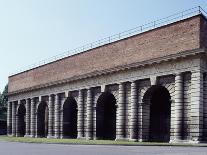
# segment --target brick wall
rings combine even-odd
[[[203,47],[207,48],[207,20],[205,18],[201,18],[201,34],[200,32],[201,38],[201,47]]]
[[[184,20],[165,26],[132,37],[110,44],[97,48],[91,50],[83,53],[68,57],[59,61],[54,62],[38,68],[19,74],[9,77],[9,92],[13,92],[19,90],[43,84],[56,81],[61,80],[75,76],[82,75],[99,70],[109,69],[113,67],[136,62],[139,62],[168,55],[174,54],[188,50],[196,49],[200,47],[199,37],[201,16],[197,16]]]

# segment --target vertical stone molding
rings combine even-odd
[[[19,124],[18,113],[18,106],[20,105],[21,101],[17,101],[16,108],[15,116],[16,126],[16,137],[19,137],[20,136],[18,128]]]
[[[53,116],[54,118],[53,113],[54,108],[53,103],[53,95],[49,95],[49,103],[48,101],[49,112],[48,127],[48,134],[47,138],[52,138],[53,134]]]
[[[30,108],[31,104],[31,99],[26,99],[26,130],[25,137],[28,137],[30,134],[30,123],[31,125],[30,120],[31,120],[30,116],[31,112],[30,113],[31,109],[31,106]]]
[[[183,119],[182,121],[183,113],[183,90],[184,92],[183,87],[183,74],[181,73],[179,73],[175,75],[175,117],[174,128],[175,126],[174,131],[174,139],[171,139],[171,142],[180,142],[178,141],[182,140],[182,127],[183,123],[182,125]]]
[[[137,86],[135,81],[132,81],[131,84],[131,102],[130,117],[130,141],[136,141],[137,139],[137,124],[138,120],[137,119],[137,112],[138,108],[137,105]]]
[[[63,121],[64,123],[63,118],[63,107],[62,106],[67,98],[65,97],[63,100],[61,97],[60,104],[60,111],[59,109],[60,117],[60,138],[63,139],[64,138],[63,131]]]
[[[63,134],[63,109],[60,109],[60,137],[61,139],[65,138]]]
[[[35,98],[32,98],[31,101],[31,117],[30,124],[31,122],[30,127],[30,137],[35,137],[36,133],[36,105]]]
[[[125,119],[125,115],[124,100],[125,94],[124,87],[124,83],[120,83],[119,86],[119,95],[118,93],[119,97],[118,104],[117,114],[117,118],[116,133],[116,140],[123,140],[124,138],[124,127],[125,123],[124,125],[125,121],[124,123]]]
[[[82,90],[79,90],[78,103],[78,110],[77,125],[78,139],[80,139],[84,137],[84,118],[83,103],[83,94]]]
[[[86,126],[87,124],[86,131],[86,139],[91,140],[89,139],[93,139],[93,104],[92,95],[92,91],[90,87],[87,91],[87,102],[86,100],[87,104],[87,110],[86,108],[87,112],[87,117],[86,122],[87,120],[86,124],[87,122]]]
[[[93,139],[96,140],[97,139],[96,134],[96,105],[93,105],[93,113],[92,111],[93,117]]]
[[[7,134],[8,136],[12,134],[12,102],[8,102],[7,105]]]
[[[16,134],[16,110],[17,106],[16,102],[12,102],[12,136],[14,136],[15,138]]]
[[[39,122],[38,117],[38,111],[39,105],[42,101],[42,97],[40,95],[38,98],[38,101],[36,105],[35,114],[35,137],[37,138],[41,137],[40,136],[38,132],[38,120]]]
[[[139,101],[138,106],[138,112],[137,117],[138,115],[138,134],[137,132],[138,136],[137,134],[138,140],[140,142],[144,141],[143,134],[143,102]]]
[[[198,71],[192,72],[191,79],[191,130],[191,134],[192,142],[198,143],[199,142],[202,140],[203,128],[203,74],[199,69]]]
[[[55,112],[55,125],[54,129],[55,133],[55,138],[60,138],[60,98],[59,94],[57,94],[53,97],[55,97],[55,110],[54,108]]]

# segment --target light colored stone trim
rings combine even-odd
[[[192,72],[191,81],[191,131],[192,141],[197,143],[198,142],[202,141],[203,129],[203,74],[202,72],[198,70],[199,71]]]
[[[92,95],[92,91],[90,87],[87,91],[87,102],[86,100],[87,104],[87,110],[86,108],[87,112],[86,125],[87,125],[86,128],[86,139],[88,140],[93,139],[93,105],[92,100],[93,102]]]
[[[138,98],[137,90],[137,86],[136,81],[132,81],[131,84],[131,102],[130,117],[131,115],[130,120],[130,140],[132,141],[136,141],[137,139],[137,124],[138,126],[137,117],[138,111],[137,111],[138,109],[137,104],[138,106],[137,101],[137,96]]]

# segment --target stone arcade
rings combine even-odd
[[[207,21],[204,15],[200,14],[151,30],[108,44],[43,65],[39,67],[16,74],[9,77],[8,125],[8,135],[13,136],[63,138],[96,139],[127,140],[134,141],[184,142],[189,142],[193,143],[204,142],[207,140],[207,64],[206,56],[207,40]]]

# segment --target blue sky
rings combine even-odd
[[[3,89],[8,80],[7,81],[9,75],[19,69],[24,68],[30,65],[53,56],[57,55],[69,50],[102,38],[140,25],[175,13],[199,5],[207,11],[207,0],[101,0],[32,0],[0,0],[0,53],[1,57],[0,64],[0,91]]]

